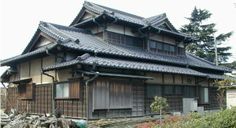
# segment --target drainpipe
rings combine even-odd
[[[51,90],[52,96],[52,100],[51,98],[52,102],[52,113],[56,114],[54,113],[55,111],[55,106],[54,93],[55,87],[54,89],[55,83],[55,77],[51,75],[46,73],[43,71],[42,70],[42,74],[47,75],[45,76],[51,77],[53,82],[52,85],[52,92]]]
[[[52,78],[52,92],[51,90],[52,96],[51,100],[52,102],[52,115],[54,113],[55,115],[55,105],[54,94],[55,86],[54,88],[55,84],[55,77],[47,73],[45,73],[42,69],[42,74]],[[48,55],[52,55],[54,54],[50,53],[48,48],[46,46],[46,54]]]
[[[89,115],[89,90],[88,86],[89,82],[90,82],[97,78],[99,73],[100,72],[96,72],[96,74],[91,78],[85,81],[86,91],[86,110],[87,110],[86,114],[87,118],[86,119],[88,123]]]

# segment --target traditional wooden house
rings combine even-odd
[[[223,74],[231,70],[224,67],[216,66],[212,63],[188,53],[185,51],[185,47],[195,39],[190,36],[179,32],[170,22],[165,14],[162,14],[148,18],[144,18],[114,9],[88,2],[85,2],[80,12],[69,26],[65,26],[44,22],[40,22],[37,30],[22,54],[5,60],[1,60],[1,66],[11,66],[1,77],[2,82],[8,82],[8,98],[7,109],[16,108],[20,111],[26,111],[30,113],[50,113],[57,109],[61,111],[65,116],[87,118],[91,119],[117,117],[143,116],[151,113],[149,108],[154,96],[161,96],[167,98],[169,105],[168,112],[181,112],[183,113],[191,111],[219,109],[219,105],[216,97],[217,89],[214,85],[214,80],[223,79]]]

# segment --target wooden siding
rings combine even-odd
[[[197,80],[200,82],[196,83],[202,86],[208,86],[208,82],[207,78],[202,78]]]
[[[146,77],[147,76],[153,77],[153,79],[149,79],[146,81],[145,82],[145,83],[149,83],[153,84],[158,83],[162,83],[163,82],[162,79],[162,73],[146,73]]]
[[[132,116],[143,116],[145,113],[144,114],[145,110],[145,99],[144,101],[145,97],[145,88],[144,84],[141,83],[144,83],[140,81],[139,83],[135,82],[132,87],[133,93],[133,105],[132,112]]]
[[[52,109],[51,102],[51,85],[39,85],[35,86],[35,92],[33,99],[28,100],[24,99],[25,100],[19,99],[19,95],[17,89],[17,87],[12,87],[7,89],[8,94],[7,95],[8,99],[7,100],[7,111],[10,111],[11,108],[15,108],[16,109],[20,112],[38,113],[39,114],[47,113],[51,113],[51,107]],[[27,95],[29,95],[28,93]]]
[[[72,98],[80,98],[80,93],[81,89],[80,80],[76,79],[74,80],[70,80],[69,85],[69,97]]]
[[[150,39],[152,40],[164,42],[170,44],[175,45],[176,43],[175,39],[167,36],[161,35],[154,33],[150,33],[149,36]],[[179,45],[179,47],[184,47],[181,45]]]
[[[36,85],[35,88],[35,92],[34,97],[32,100],[28,100],[24,99],[24,100],[18,98],[18,92],[16,87],[8,88],[7,91],[7,111],[10,111],[11,108],[15,108],[16,109],[20,112],[25,112],[41,114],[47,113],[51,113],[52,111],[52,89],[52,85],[48,84],[43,84],[45,85]],[[62,111],[61,112],[66,116],[75,117],[85,117],[85,105],[83,101],[84,101],[84,96],[83,96],[79,99],[64,99],[56,100],[55,103],[55,108]],[[81,91],[82,95],[84,94],[84,91]]]
[[[173,75],[171,74],[164,74],[164,84],[173,84],[174,82]]]
[[[127,35],[131,36],[138,37],[137,33],[132,32],[132,29],[129,27],[128,27],[121,25],[112,24],[108,24],[107,27],[107,29],[105,30],[110,31],[116,33]]]
[[[183,75],[183,84],[186,85],[195,85],[195,77],[191,76]]]

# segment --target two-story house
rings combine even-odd
[[[150,106],[154,96],[166,97],[169,105],[168,112],[187,112],[200,109],[207,110],[218,109],[219,105],[216,98],[217,92],[217,88],[214,84],[214,80],[223,79],[223,74],[231,71],[224,67],[216,66],[212,63],[188,53],[185,51],[185,47],[195,39],[188,35],[179,32],[170,22],[165,14],[154,16],[149,18],[145,18],[114,9],[88,2],[85,2],[80,12],[69,26],[65,26],[44,22],[40,22],[39,26],[31,40],[21,55],[6,59],[1,61],[1,66],[11,66],[1,77],[2,82],[8,82],[8,96],[7,109],[14,108],[31,113],[51,113],[56,109],[61,111],[65,116],[87,118],[91,119],[117,117],[143,116],[151,113]]]

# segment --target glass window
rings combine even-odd
[[[184,48],[178,47],[178,53],[179,55],[183,55],[184,53]]]
[[[148,98],[152,98],[156,96],[161,96],[162,94],[161,90],[161,86],[153,85],[148,85],[147,88],[147,96]]]
[[[149,41],[149,45],[150,49],[156,49],[156,42],[153,41]]]
[[[170,45],[168,44],[164,44],[164,51],[170,51]]]
[[[175,47],[172,45],[170,45],[170,52],[175,52]]]
[[[158,50],[162,50],[163,48],[162,47],[162,43],[158,42],[157,41],[156,46]]]
[[[56,86],[56,97],[59,98],[68,98],[69,96],[69,84],[67,83],[58,83]]]
[[[175,86],[175,94],[180,95],[182,94],[182,87],[180,86]]]
[[[200,91],[200,103],[208,103],[209,101],[209,95],[208,88],[201,88]]]
[[[184,97],[188,98],[192,98],[196,97],[196,88],[191,86],[185,86],[184,89]]]
[[[107,36],[108,39],[106,40],[110,43],[116,44],[120,44],[128,46],[133,46],[139,48],[143,48],[143,40],[144,39],[140,38],[129,36],[122,34],[115,33],[111,32],[106,32],[108,33]]]
[[[174,90],[173,86],[165,85],[164,87],[164,91],[165,95],[173,95],[174,93],[174,92],[173,88]]]

